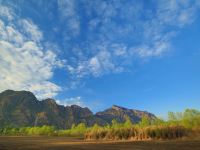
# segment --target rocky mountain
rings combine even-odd
[[[128,119],[129,119],[133,122],[131,123],[135,123],[139,122],[144,115],[151,119],[155,119],[157,117],[151,113],[147,112],[148,111],[143,111],[131,109],[129,109],[115,105],[114,104],[111,108],[104,110],[106,111],[99,112],[95,115],[98,117],[104,120],[108,123],[112,123],[110,122],[114,119],[118,121],[119,122],[124,122]]]
[[[0,94],[0,127],[9,126],[19,127],[22,126],[34,126],[49,125],[53,125],[59,128],[67,128],[71,127],[73,123],[77,124],[82,122],[90,126],[96,123],[100,125],[104,125],[111,122],[114,118],[115,119],[120,122],[124,122],[128,117],[132,122],[136,122],[140,121],[142,116],[145,115],[152,119],[156,118],[154,115],[145,111],[141,111],[137,110],[129,109],[114,105],[110,108],[104,111],[93,114],[87,107],[83,108],[79,106],[75,105],[67,106],[58,105],[53,99],[47,99],[40,101],[30,92],[26,91],[20,91],[6,90]]]

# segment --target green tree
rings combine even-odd
[[[177,120],[176,116],[174,112],[168,112],[168,121],[177,121]]]
[[[132,123],[130,119],[131,118],[127,118],[125,124],[124,122],[124,127],[127,128],[131,128],[133,124]]]
[[[151,124],[154,125],[164,125],[166,123],[163,119],[159,118],[155,118],[157,119],[152,120]]]
[[[112,122],[111,128],[116,129],[120,128],[122,125],[121,124],[116,121],[118,120],[113,119]]]
[[[183,118],[181,122],[182,122],[182,125],[188,128],[195,128],[200,127],[200,112],[198,110],[192,109],[186,109],[183,114]]]
[[[140,128],[141,127],[145,127],[151,125],[151,120],[145,115],[144,115],[139,123]]]
[[[71,127],[72,130],[77,126],[73,123]]]

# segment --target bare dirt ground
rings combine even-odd
[[[157,141],[122,141],[118,142],[114,141],[84,141],[83,139],[79,138],[54,137],[0,137],[0,150],[200,150],[200,138],[188,139],[175,140]]]

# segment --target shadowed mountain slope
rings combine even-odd
[[[144,114],[151,119],[157,118],[154,115],[145,111],[141,111],[132,109],[128,109],[118,106],[114,105],[110,108],[104,111],[93,114],[87,107],[83,108],[79,106],[75,105],[68,106],[58,105],[54,99],[47,99],[40,101],[34,96],[34,94],[28,91],[20,91],[6,90],[0,94],[0,127],[9,126],[19,127],[24,126],[34,126],[51,125],[55,126],[59,128],[70,128],[73,124],[77,124],[82,122],[89,126],[90,126],[96,123],[100,125],[104,125],[110,123],[114,119],[120,122],[124,122],[128,118],[134,123],[139,122]]]

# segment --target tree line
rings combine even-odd
[[[83,137],[88,140],[92,139],[111,140],[117,140],[130,139],[137,140],[160,139],[167,139],[180,138],[189,134],[195,134],[199,133],[200,129],[200,111],[193,109],[187,109],[183,112],[168,112],[168,120],[165,120],[157,118],[152,120],[147,117],[148,116],[143,116],[140,122],[136,124],[132,123],[128,117],[124,123],[120,123],[115,120],[112,120],[112,123],[105,126],[100,126],[96,124],[91,127],[87,127],[84,123],[80,123],[76,125],[74,123],[70,129],[64,130],[57,129],[53,126],[46,126],[46,125],[38,127],[18,127],[20,128],[8,127],[0,128],[0,135],[31,136],[72,136]]]

